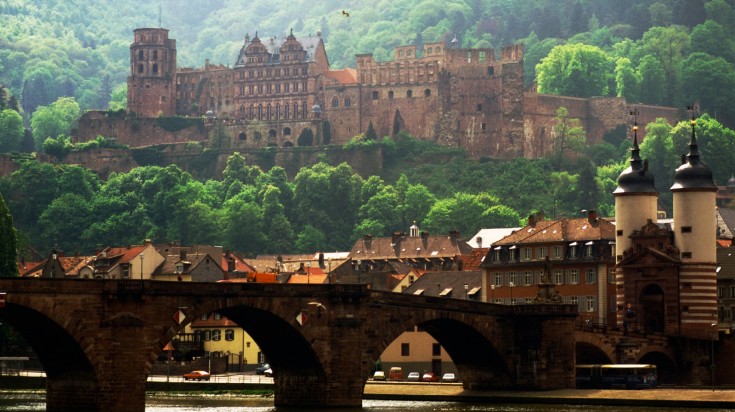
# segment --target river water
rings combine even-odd
[[[524,404],[520,405],[498,404],[483,404],[452,402],[402,401],[364,400],[362,408],[346,409],[298,409],[305,412],[404,412],[501,412],[539,412],[552,410],[556,412],[584,412],[592,410],[602,412],[648,412],[653,411],[678,412],[700,412],[704,409],[669,408],[589,406],[585,405],[542,405]],[[223,394],[201,395],[148,395],[146,399],[146,412],[255,412],[268,412],[283,411],[274,407],[272,398],[249,397]],[[21,411],[38,412],[45,411],[45,393],[41,391],[0,391],[0,411]]]

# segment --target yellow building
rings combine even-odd
[[[198,318],[186,327],[186,333],[192,333],[195,340],[202,342],[205,355],[214,355],[228,357],[228,371],[237,371],[252,370],[258,365],[264,362],[264,358],[258,346],[246,331],[233,322],[215,312]]]

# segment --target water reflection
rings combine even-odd
[[[398,411],[423,412],[544,412],[552,409],[556,412],[583,412],[593,410],[597,412],[647,412],[654,411],[677,412],[688,412],[701,411],[701,409],[606,406],[572,405],[540,405],[478,404],[449,402],[400,401],[364,400],[362,408],[336,409],[340,412],[393,412]],[[146,412],[256,412],[282,412],[287,409],[273,407],[273,397],[258,397],[222,394],[154,394],[146,396]],[[45,411],[45,391],[0,391],[0,411],[15,411],[38,412]],[[299,412],[334,412],[335,409],[298,409]]]

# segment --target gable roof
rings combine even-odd
[[[472,248],[457,235],[432,236],[426,235],[415,237],[407,237],[404,232],[390,237],[373,238],[368,235],[357,241],[349,253],[351,259],[367,261],[376,260],[425,259],[440,259],[453,258],[459,255],[472,255]]]
[[[527,225],[509,235],[494,243],[493,246],[522,244],[559,243],[564,242],[615,239],[615,225],[604,219],[575,218],[573,219],[543,220]]]
[[[340,84],[358,84],[357,73],[356,69],[350,68],[344,68],[346,69],[330,70],[325,73],[326,77],[334,80]]]
[[[480,293],[482,286],[482,271],[447,272],[441,271],[439,272],[427,272],[417,279],[402,292],[406,294],[419,294],[425,296],[438,296],[459,299],[466,299],[464,284],[467,284],[467,295],[471,292]]]

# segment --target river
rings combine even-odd
[[[602,412],[648,412],[658,410],[668,412],[700,412],[704,409],[635,407],[625,406],[614,407],[579,405],[544,405],[524,404],[520,405],[500,404],[486,404],[450,402],[405,401],[365,400],[362,408],[338,409],[299,409],[299,411],[312,412],[340,411],[347,412],[481,412],[542,412],[552,409],[556,412],[582,412],[592,410]],[[250,397],[221,394],[203,395],[205,394],[183,395],[148,395],[146,399],[146,412],[255,412],[275,412],[283,409],[273,407],[273,398]],[[41,391],[0,391],[0,411],[13,411],[36,412],[45,411],[45,393]]]

